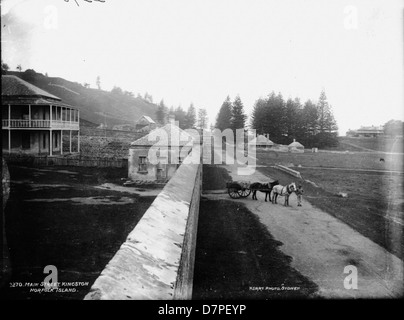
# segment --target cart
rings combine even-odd
[[[231,198],[235,199],[248,197],[250,195],[251,191],[250,186],[250,182],[227,182],[226,185],[229,194]]]

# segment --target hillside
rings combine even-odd
[[[154,118],[157,105],[148,102],[140,98],[137,98],[122,94],[116,94],[106,91],[90,88],[86,88],[81,84],[56,77],[47,77],[40,73],[36,73],[30,70],[24,72],[8,71],[7,74],[14,75],[50,93],[59,97],[64,102],[75,107],[80,110],[81,125],[88,126],[92,125],[97,126],[105,121],[109,129],[115,125],[122,124],[129,124],[133,125],[143,114]]]

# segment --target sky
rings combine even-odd
[[[220,107],[228,95],[233,100],[239,94],[247,115],[251,115],[255,101],[268,95],[273,91],[282,93],[285,99],[299,97],[302,103],[309,99],[316,101],[324,89],[338,124],[340,135],[345,135],[347,130],[369,125],[382,125],[392,119],[404,120],[404,31],[404,0],[398,0],[198,0],[106,0],[89,2],[85,0],[2,0],[1,5],[2,31],[2,59],[13,71],[20,64],[23,70],[32,69],[39,72],[96,87],[96,77],[100,76],[102,89],[111,90],[114,86],[143,95],[147,91],[157,103],[163,98],[166,105],[187,109],[192,102],[196,108],[207,108],[210,123],[214,122]]]

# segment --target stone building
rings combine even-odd
[[[172,122],[164,126],[156,129],[152,131],[147,135],[131,143],[129,151],[128,164],[128,177],[132,180],[147,180],[151,181],[158,180],[166,180],[171,178],[179,166],[192,149],[194,138]],[[157,159],[151,159],[151,156],[155,156]]]

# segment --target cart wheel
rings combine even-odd
[[[229,194],[231,198],[236,199],[240,198],[240,193],[239,195],[238,189],[234,188],[229,188],[228,190],[228,194]]]
[[[250,195],[251,191],[252,190],[245,188],[247,189],[242,189],[238,190],[238,192],[241,198],[242,197],[248,197]]]

